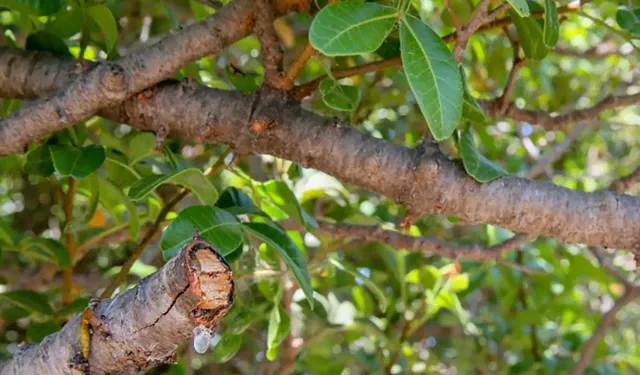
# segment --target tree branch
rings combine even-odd
[[[562,158],[571,148],[573,144],[588,126],[582,124],[578,124],[567,134],[562,142],[554,146],[551,151],[541,156],[537,161],[526,173],[526,177],[530,179],[534,179],[542,175],[548,167]]]
[[[173,258],[155,273],[141,281],[138,286],[111,300],[94,301],[89,307],[95,314],[92,323],[91,352],[87,362],[80,353],[80,313],[71,319],[60,331],[45,338],[40,344],[28,345],[9,360],[0,364],[0,374],[69,374],[73,373],[110,374],[135,373],[161,364],[174,362],[176,352],[181,344],[193,338],[192,329],[199,325],[210,327],[216,324],[230,307],[233,300],[233,283],[231,270],[222,257],[205,242],[197,241]]]
[[[256,0],[255,24],[254,28],[256,36],[260,42],[264,69],[265,71],[265,82],[270,82],[279,76],[282,69],[283,53],[278,37],[274,28],[275,14],[269,0]]]
[[[149,90],[144,99],[131,98],[119,105],[100,111],[101,116],[145,130],[156,131],[161,128],[168,129],[169,136],[192,139],[201,134],[206,142],[229,145],[239,153],[263,153],[294,161],[325,172],[343,181],[386,196],[405,206],[411,215],[442,214],[459,216],[471,224],[484,223],[505,227],[513,231],[555,237],[563,241],[640,251],[640,198],[608,192],[585,193],[564,188],[546,182],[534,181],[508,176],[481,185],[468,176],[458,164],[438,155],[427,153],[421,148],[411,149],[368,135],[334,120],[307,112],[281,92],[265,89],[248,96],[240,93],[193,86],[174,82],[165,82]],[[0,74],[0,96],[15,97],[17,93],[4,85],[5,81],[23,81],[22,92],[31,92],[46,85],[38,80],[45,74],[58,76],[51,66],[37,65],[28,76],[7,77]],[[28,52],[0,48],[0,61],[8,55],[34,55]],[[639,101],[640,94],[612,100],[615,105]],[[63,72],[73,71],[73,61],[70,67],[60,61],[56,66]],[[255,122],[272,124],[267,127],[254,127]],[[55,83],[64,84],[64,80],[58,78]]]
[[[315,232],[318,234],[331,236],[332,239],[350,239],[371,242],[380,242],[395,248],[433,253],[450,259],[471,259],[481,261],[499,261],[503,255],[518,248],[533,239],[535,237],[527,234],[518,234],[500,244],[490,247],[485,247],[477,244],[469,245],[457,245],[432,237],[417,237],[390,230],[385,230],[376,225],[362,225],[342,223],[333,223],[320,220]],[[300,230],[304,228],[300,223],[289,220],[280,223],[284,228]]]
[[[496,118],[507,118],[522,122],[526,122],[539,125],[549,131],[562,130],[566,130],[569,126],[578,122],[598,120],[600,114],[608,110],[633,105],[640,103],[640,94],[620,96],[609,96],[594,106],[589,108],[572,111],[565,114],[554,116],[544,111],[534,111],[521,109],[513,102],[509,103],[504,112],[502,112],[501,104],[499,100],[478,100],[478,102],[489,116]]]
[[[491,1],[489,0],[481,0],[476,8],[474,14],[467,24],[461,29],[454,14],[450,9],[447,2],[444,3],[450,11],[454,20],[456,20],[456,41],[453,53],[455,59],[458,64],[462,63],[463,56],[469,39],[487,19],[488,15],[488,8]]]
[[[114,62],[94,64],[80,62],[73,68],[74,73],[82,73],[49,97],[27,103],[18,110],[0,120],[0,156],[23,151],[29,142],[85,119],[96,113],[99,109],[116,105],[129,97],[170,77],[181,68],[198,59],[215,53],[236,41],[246,36],[252,31],[256,6],[254,0],[235,0],[203,21],[169,35],[157,43],[126,56]],[[11,77],[39,67],[35,65],[21,66],[15,65],[13,59],[0,60],[0,76]],[[47,77],[48,82],[66,77]],[[10,86],[13,88],[20,83],[15,82]],[[34,59],[29,62],[33,64],[38,60]]]
[[[627,289],[624,295],[616,301],[614,305],[608,312],[604,314],[601,320],[593,334],[585,344],[581,353],[580,358],[569,374],[570,375],[581,375],[589,365],[594,354],[597,346],[600,341],[605,335],[608,329],[613,323],[618,312],[627,305],[632,302],[640,296],[640,287],[636,287],[632,289]]]

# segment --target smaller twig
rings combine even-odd
[[[618,193],[623,193],[628,190],[636,188],[640,183],[640,166],[630,173],[630,174],[616,180],[611,184],[609,189]]]
[[[551,151],[545,154],[537,160],[537,161],[526,173],[526,177],[530,179],[534,179],[542,175],[549,166],[556,162],[571,149],[573,144],[588,126],[583,124],[577,124],[572,131],[568,133],[562,142],[554,146]]]
[[[611,260],[606,254],[606,250],[600,247],[595,246],[591,246],[587,248],[594,256],[605,270],[619,282],[624,285],[625,289],[630,289],[634,288],[634,284],[616,267],[612,264]]]
[[[294,86],[295,80],[311,57],[315,54],[315,50],[308,40],[303,50],[289,67],[283,75],[272,80],[272,86],[289,92]],[[327,4],[328,6],[340,0],[329,0]],[[316,90],[314,89],[310,91]]]
[[[411,251],[420,251],[429,252],[452,259],[469,259],[481,261],[497,261],[505,254],[518,248],[535,237],[527,234],[518,234],[500,244],[489,247],[478,245],[459,245],[447,242],[437,238],[427,237],[417,237],[390,230],[385,230],[375,225],[364,225],[340,223],[332,223],[318,219],[318,226],[316,233],[324,235],[330,235],[334,240],[340,238],[358,240],[369,242],[381,242],[396,248]],[[304,229],[303,225],[291,220],[286,220],[278,223],[286,229],[297,230]]]
[[[67,227],[73,219],[73,203],[76,192],[76,185],[74,177],[69,177],[68,189],[63,198],[63,209],[65,217],[64,232],[65,230],[65,241],[66,249],[69,255],[69,259],[72,260],[75,258],[76,246],[73,233],[69,232]],[[73,284],[73,262],[63,273],[63,304],[68,304],[72,302],[73,298],[72,292]]]
[[[476,9],[472,17],[465,26],[461,28],[459,23],[456,28],[457,31],[456,42],[453,53],[455,59],[458,64],[460,64],[462,60],[469,39],[479,28],[485,21],[485,20],[488,15],[488,7],[490,3],[490,0],[481,0]],[[445,4],[449,10],[448,2],[446,0]],[[454,20],[456,16],[450,11]]]
[[[288,91],[292,89],[294,85],[296,77],[297,77],[306,64],[307,61],[312,57],[315,52],[315,50],[311,44],[307,42],[303,50],[293,63],[291,64],[287,70],[282,76],[275,79],[271,82],[272,86],[273,86],[282,90]]]
[[[443,0],[443,2],[446,8],[452,19],[452,21],[457,32],[460,32],[461,28],[461,25],[456,15],[449,2],[449,0]]]
[[[281,71],[283,58],[283,52],[273,24],[275,20],[275,14],[269,0],[256,0],[256,6],[254,30],[257,37],[260,43],[263,60],[263,64],[265,72],[265,82],[271,84],[275,79],[279,77]]]
[[[618,312],[627,305],[640,297],[640,287],[634,287],[634,288],[626,290],[625,294],[615,302],[614,306],[602,316],[602,318],[592,335],[584,345],[581,353],[580,358],[568,375],[579,375],[583,373],[589,365],[599,342],[604,338],[608,329],[613,323]]]
[[[400,57],[395,57],[389,59],[377,61],[352,67],[341,69],[332,70],[332,75],[337,79],[339,79],[381,70],[396,66],[401,67],[402,62]],[[298,86],[293,90],[294,96],[298,101],[309,95],[318,88],[322,81],[329,77],[326,75],[302,85]]]

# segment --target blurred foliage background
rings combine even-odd
[[[296,281],[269,246],[247,238],[231,259],[237,283],[237,299],[206,354],[196,354],[188,344],[175,365],[150,370],[150,374],[276,373],[317,374],[411,373],[448,374],[564,374],[570,370],[599,321],[623,293],[624,287],[584,246],[565,244],[549,238],[538,238],[504,257],[505,263],[458,261],[363,240],[349,240],[300,230],[287,232],[305,257],[315,293],[315,307],[312,311]],[[0,159],[0,243],[2,262],[0,270],[0,357],[9,358],[23,341],[34,342],[59,329],[73,312],[82,311],[90,298],[100,294],[120,270],[165,204],[181,191],[179,186],[164,184],[140,199],[132,199],[128,189],[142,177],[195,168],[204,171],[220,158],[229,164],[234,157],[224,146],[196,144],[191,140],[166,140],[164,152],[154,151],[155,137],[128,126],[96,117],[53,135],[47,144],[78,146],[104,145],[104,163],[87,177],[75,179],[75,195],[68,193],[72,179],[33,152]],[[43,8],[29,8],[31,1],[0,1],[0,45],[96,60],[111,60],[156,41],[171,30],[213,15],[223,2],[167,0],[55,0],[38,2]],[[609,94],[638,93],[638,57],[633,38],[615,19],[621,7],[634,9],[633,1],[595,1],[561,15],[560,41],[544,60],[527,60],[517,78],[510,98],[521,108],[558,113],[591,107]],[[342,183],[332,177],[268,155],[252,155],[239,160],[236,167],[205,177],[217,191],[249,197],[260,210],[277,220],[295,218],[294,210],[322,220],[400,228],[405,209],[386,198]],[[596,191],[634,170],[640,159],[640,113],[635,106],[607,112],[574,136],[566,150],[537,177],[575,190]],[[336,116],[364,133],[415,148],[428,128],[402,71],[394,67],[339,81],[357,88],[360,98],[354,111],[340,112],[326,105],[319,91],[302,100],[307,109],[326,116]],[[479,151],[511,173],[523,175],[566,139],[570,132],[548,131],[534,124],[490,120],[474,127]],[[211,88],[252,92],[263,82],[260,47],[256,37],[247,37],[219,53],[184,67],[174,78],[189,78]],[[480,100],[501,96],[513,62],[513,27],[492,29],[472,36],[463,63],[471,93]],[[620,312],[598,345],[587,374],[640,374],[639,310],[635,301]],[[496,245],[513,235],[509,231],[488,225],[467,225],[455,217],[426,216],[418,218],[409,229],[411,235],[435,237],[458,244]],[[398,55],[398,32],[394,30],[382,49],[371,54],[330,58],[317,54],[308,61],[296,82],[304,83],[326,74],[327,69],[350,67]],[[304,49],[313,14],[290,14],[275,21],[287,65]],[[413,12],[442,36],[455,31],[450,14],[441,0],[412,0]],[[129,287],[164,264],[159,234],[133,266],[127,279]],[[63,304],[62,272],[72,262],[65,250],[66,236],[71,236],[81,256],[73,271],[72,303]],[[636,276],[633,256],[623,251],[608,251],[605,257],[632,282]],[[466,22],[476,5],[473,0],[450,1],[459,22]],[[196,195],[189,195],[167,215],[166,225],[188,206],[201,205]],[[1,117],[20,107],[20,100],[2,99]],[[457,146],[450,139],[441,143],[442,151],[456,157]],[[73,215],[64,212],[69,196]],[[274,310],[279,311],[280,321],[274,323]]]

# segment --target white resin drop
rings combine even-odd
[[[211,339],[211,333],[210,329],[200,325],[195,327],[193,331],[194,335],[194,339],[193,343],[195,351],[201,354],[205,353],[208,349],[210,345]]]

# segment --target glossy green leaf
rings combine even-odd
[[[626,7],[622,7],[616,11],[616,21],[621,28],[635,35],[640,35],[640,8],[630,9]]]
[[[51,156],[50,150],[48,145],[44,145],[30,151],[26,156],[26,160],[23,168],[27,173],[40,176],[47,177],[54,173],[55,169]]]
[[[554,0],[545,0],[544,27],[543,34],[545,47],[552,48],[557,44],[559,37],[559,31],[560,25],[558,17],[558,12]]]
[[[218,193],[215,188],[199,169],[193,168],[187,168],[168,175],[150,175],[143,178],[132,185],[129,190],[128,196],[135,200],[143,199],[159,186],[165,183],[177,184],[185,187],[191,190],[200,200],[203,204],[214,205],[218,197]]]
[[[212,355],[215,362],[220,363],[226,362],[233,358],[238,351],[242,345],[243,340],[242,335],[231,334],[229,333],[224,333],[214,348]]]
[[[128,151],[129,165],[134,165],[143,159],[149,156],[153,155],[157,153],[155,150],[156,144],[156,138],[155,134],[148,132],[144,132],[138,134],[132,138],[129,144]]]
[[[70,38],[74,35],[82,31],[83,21],[81,5],[78,3],[70,2],[65,7],[61,7],[56,13],[52,15],[49,21],[45,26],[45,30],[61,38]]]
[[[462,115],[463,103],[463,90],[461,76],[452,54],[440,37],[431,29],[415,17],[406,15],[402,22],[400,30],[402,59],[406,77],[432,133],[436,140],[442,140],[447,138],[453,133]]]
[[[58,11],[66,2],[66,0],[0,0],[0,7],[4,7],[33,16],[43,16],[52,14]]]
[[[109,53],[115,45],[117,41],[117,25],[114,17],[110,9],[104,5],[94,5],[86,9],[87,14],[100,28],[107,43],[108,48],[106,52]]]
[[[101,202],[104,202],[105,198],[117,202],[127,208],[128,215],[128,219],[130,238],[135,241],[139,235],[140,225],[140,221],[136,206],[127,195],[125,195],[119,187],[115,185],[112,181],[104,179],[100,179],[100,189],[99,193]],[[109,210],[113,211],[113,207],[108,204],[103,203],[103,206]]]
[[[65,176],[70,175],[79,179],[87,177],[96,171],[105,161],[106,155],[104,148],[99,145],[91,145],[84,148],[80,148],[69,145],[54,145],[49,147],[53,164],[56,170],[60,175]]]
[[[84,311],[87,308],[91,298],[87,297],[79,297],[74,300],[70,303],[62,307],[55,315],[62,317],[67,316]]]
[[[278,180],[272,180],[263,184],[267,197],[288,215],[295,220],[303,224],[308,229],[315,229],[318,225],[316,221],[302,208],[294,194],[284,181]]]
[[[251,198],[245,193],[241,190],[237,188],[233,187],[227,187],[221,194],[215,205],[220,208],[227,210],[232,209],[239,212],[233,212],[234,215],[241,214],[246,214],[255,212],[257,209],[254,204]]]
[[[66,43],[58,36],[47,31],[40,31],[29,35],[26,40],[25,49],[35,51],[45,51],[56,55],[65,56],[72,56]]]
[[[503,168],[495,164],[484,156],[477,150],[471,129],[471,128],[468,124],[461,133],[460,140],[460,150],[466,172],[480,182],[487,182],[508,174]]]
[[[510,14],[516,28],[521,47],[527,57],[536,60],[540,60],[547,56],[549,50],[545,44],[544,41],[543,31],[539,23],[532,17],[522,18],[517,13],[510,9]]]
[[[463,85],[464,92],[463,103],[462,118],[470,121],[476,123],[483,123],[486,119],[486,115],[484,111],[474,98],[470,93],[467,85],[465,71],[464,73],[464,68],[460,65],[461,78]]]
[[[243,226],[248,232],[269,245],[278,251],[287,265],[293,273],[300,287],[304,293],[312,309],[314,304],[313,293],[310,278],[304,259],[300,250],[292,241],[285,231],[279,227],[271,224],[259,223],[244,223]]]
[[[348,2],[340,2],[325,7],[317,14],[312,23],[309,32],[309,40],[313,46],[327,56],[352,55],[370,53],[377,50],[391,31],[397,19],[397,9],[374,3]]]
[[[530,10],[528,5],[527,0],[507,0],[507,2],[511,5],[511,9],[515,10],[516,13],[521,17],[528,17],[530,14]]]
[[[217,207],[211,206],[193,206],[185,209],[172,222],[162,235],[160,245],[163,250],[163,255],[165,259],[169,259],[177,254],[183,246],[191,242],[193,238],[193,233],[194,227],[198,229],[201,236],[213,246],[221,255],[225,256],[236,250],[241,243],[243,238],[239,223],[234,216],[223,210]]]
[[[278,347],[283,340],[288,336],[291,326],[290,318],[286,311],[279,304],[272,309],[269,319],[267,342],[267,348],[270,350]],[[276,352],[272,351],[270,360],[274,360]]]
[[[351,275],[359,280],[375,295],[379,305],[380,310],[384,313],[386,310],[389,304],[384,292],[371,280],[363,275],[356,269],[345,262],[342,262],[332,257],[328,259],[335,267]]]
[[[22,244],[22,248],[30,255],[34,257],[57,265],[61,269],[68,269],[71,264],[71,260],[69,254],[64,246],[59,242],[53,239],[47,238],[38,238]]]
[[[33,313],[38,313],[46,315],[54,315],[53,311],[46,295],[30,290],[18,290],[7,292],[0,294],[0,300],[4,300]]]
[[[357,108],[360,98],[360,92],[358,88],[354,86],[344,85],[340,85],[335,81],[328,79],[321,82],[320,89],[324,103],[331,108],[341,111],[352,112]]]
[[[51,334],[60,330],[60,324],[50,321],[47,322],[31,322],[28,327],[26,333],[32,342],[37,343],[43,340],[47,336]]]

